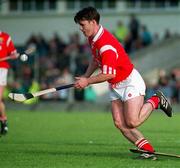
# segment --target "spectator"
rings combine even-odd
[[[92,86],[90,86],[86,88],[84,93],[84,97],[86,101],[91,102],[95,102],[96,100],[96,94]]]
[[[131,38],[133,42],[137,40],[139,36],[139,29],[140,25],[139,21],[133,13],[130,17],[129,28],[131,34]]]
[[[141,28],[141,32],[140,36],[142,41],[142,44],[143,46],[147,46],[151,44],[152,42],[152,38],[151,34],[148,29],[145,25],[142,25]]]
[[[122,21],[118,21],[117,27],[114,34],[115,34],[115,35],[120,42],[124,44],[124,40],[125,40],[128,34],[128,28],[124,25]]]
[[[38,36],[36,36],[37,42],[37,48],[39,56],[40,57],[44,57],[48,55],[48,44],[46,40],[42,34],[40,32]]]
[[[156,31],[153,35],[153,39],[152,40],[153,44],[157,45],[160,41],[160,38],[158,33]]]
[[[59,76],[55,82],[55,85],[64,85],[68,84],[73,83],[73,77],[71,73],[70,72],[68,67],[67,67],[63,69],[61,73],[60,78]],[[73,101],[73,97],[72,90],[70,89],[63,89],[65,90],[61,90],[58,92],[60,100],[68,100],[68,102],[72,102]]]
[[[164,39],[168,39],[172,36],[170,30],[168,29],[165,30]]]
[[[171,85],[174,91],[174,96],[175,102],[176,100],[179,104],[180,102],[180,68],[176,68],[172,70],[172,75],[171,73],[172,77],[172,80]]]
[[[169,100],[170,102],[172,99],[173,95],[173,91],[170,85],[168,76],[167,75],[165,70],[160,70],[159,76],[158,89],[162,90]]]

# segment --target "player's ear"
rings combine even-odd
[[[96,24],[97,24],[96,20],[92,19],[94,20],[91,20],[91,23]]]

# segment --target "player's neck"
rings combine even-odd
[[[97,24],[94,29],[94,32],[91,38],[92,39],[95,37],[99,30],[101,26],[98,24]]]

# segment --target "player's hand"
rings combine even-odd
[[[75,77],[76,80],[74,86],[76,87],[74,88],[81,89],[82,89],[88,86],[89,85],[88,80],[86,77]]]
[[[11,54],[11,59],[16,59],[21,55],[18,53],[13,53],[15,54]]]

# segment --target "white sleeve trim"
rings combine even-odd
[[[116,56],[116,60],[118,58],[118,54],[116,49],[111,45],[103,45],[105,46],[101,47],[99,53],[100,51],[100,55],[104,52],[108,50],[113,50],[111,51],[115,52]]]
[[[11,37],[9,37],[6,44],[7,46],[8,47],[11,41]]]

